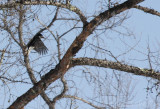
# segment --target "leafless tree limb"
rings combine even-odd
[[[87,19],[84,15],[80,10],[81,9],[79,9],[75,6],[70,5],[72,4],[64,4],[60,2],[45,1],[35,1],[29,2],[31,1],[25,1],[23,4],[24,5],[51,5],[63,8],[65,8],[76,13],[80,18],[84,25],[88,24],[87,23]],[[16,7],[16,6],[21,4],[20,2],[14,2],[16,3],[11,3],[1,4],[0,7],[3,8],[9,8]]]
[[[2,63],[3,62],[5,50],[2,50],[0,62],[0,67]]]
[[[23,38],[22,29],[24,28],[22,28],[24,20],[23,19],[23,18],[25,11],[23,8],[23,5],[20,5],[19,15],[19,19],[18,32],[19,39],[20,43],[20,48],[21,46],[23,50],[24,49],[24,45]]]
[[[28,54],[24,51],[23,53],[24,55],[25,65],[27,69],[28,74],[31,80],[34,85],[38,82],[37,81],[34,75],[34,73],[31,67],[29,62],[29,58]],[[50,108],[51,109],[53,109],[53,106],[50,99],[49,98],[45,93],[43,90],[40,95],[41,95],[44,100],[48,105]]]
[[[149,69],[141,68],[129,65],[123,64],[122,64],[119,62],[114,62],[106,60],[103,60],[91,58],[74,58],[72,62],[73,64],[73,66],[81,65],[85,65],[94,66],[108,68],[117,70],[131,73],[135,75],[146,76],[144,77],[149,77],[160,80],[160,72],[155,71],[151,69]]]
[[[30,84],[29,82],[22,81],[11,79],[10,79],[6,77],[0,76],[0,79],[6,80],[10,81],[14,83],[17,82],[21,83]]]
[[[63,98],[73,98],[73,99],[76,99],[88,104],[89,105],[97,109],[105,109],[105,107],[99,107],[88,101],[83,99],[83,98],[77,97],[78,96],[64,95]],[[110,106],[111,107],[111,106]],[[111,109],[112,109],[112,108]]]
[[[66,81],[64,77],[64,74],[61,78],[61,82],[63,83],[63,91],[59,94],[53,98],[52,103],[53,107],[55,108],[56,101],[60,100],[65,94],[68,90],[67,82]],[[61,59],[61,55],[60,42],[60,38],[63,36],[59,36],[57,32],[57,37],[55,38],[57,43],[57,47],[58,57],[59,62]],[[66,33],[66,32],[65,31],[65,33]]]
[[[5,18],[3,18],[3,22],[4,26],[0,25],[1,29],[2,28],[9,33],[13,40],[20,46],[20,43],[18,42],[10,28],[8,26],[6,19],[7,19],[5,15]]]
[[[51,22],[46,26],[39,21],[44,27],[43,29],[42,29],[38,32],[36,33],[40,33],[47,29],[50,31],[49,29],[53,24],[56,20],[58,15],[59,8],[57,8],[56,12]],[[39,19],[38,18],[38,20],[39,20]]]
[[[63,84],[63,88],[64,87],[62,92],[60,94],[55,97],[54,98],[52,102],[53,105],[55,106],[56,101],[62,98],[65,94],[68,89],[67,83],[65,79],[64,80],[64,75],[63,77],[62,75],[61,80]]]
[[[160,16],[160,12],[156,11],[156,10],[145,7],[139,5],[135,5],[134,8],[138,9],[145,12],[153,15]]]

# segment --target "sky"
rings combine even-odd
[[[104,47],[110,51],[116,56],[118,56],[118,59],[125,62],[131,65],[137,66],[141,68],[149,68],[148,62],[146,59],[148,51],[147,45],[149,45],[151,52],[154,52],[158,54],[159,50],[160,39],[159,34],[160,34],[159,27],[160,22],[159,17],[154,15],[148,14],[136,9],[132,9],[126,12],[119,15],[127,14],[128,19],[124,21],[122,25],[118,25],[112,30],[107,30],[104,35],[99,36],[99,40],[103,42],[98,45]],[[154,103],[154,99],[156,95],[155,91],[153,89],[153,93],[146,91],[147,86],[151,86],[155,81],[150,78],[143,77],[141,76],[137,76],[123,72],[119,72],[114,73],[117,75],[122,74],[118,78],[125,79],[122,85],[127,85],[130,83],[134,90],[133,94],[134,98],[127,107],[126,109],[145,109],[146,105],[151,108],[153,103]],[[93,87],[91,83],[91,87],[85,87],[86,82],[84,78],[81,78],[83,74],[81,69],[84,68],[79,67],[77,71],[77,67],[72,69],[67,72],[66,76],[67,80],[74,80],[78,84],[80,89],[78,92],[82,97],[89,96],[93,96],[95,93],[91,91]],[[100,8],[102,4],[98,3],[97,4],[97,0],[74,0],[73,2],[78,8],[82,9],[84,14],[89,18],[88,21],[92,19],[91,15],[100,13],[104,11],[105,9]],[[110,60],[115,61],[114,59],[102,53],[104,55],[93,53],[94,54],[89,53],[93,50],[87,47],[90,44],[88,43],[97,42],[96,37],[97,32],[87,38],[87,42],[84,45],[83,49],[76,54],[76,57],[80,57],[84,56],[89,57],[95,57],[104,59],[104,57]],[[113,72],[109,69],[96,69],[89,67],[90,72],[95,72],[95,77],[98,73],[102,73],[102,75],[107,76],[103,73],[107,73],[109,77],[105,82],[109,83],[104,83],[107,87],[111,81],[111,83],[117,85],[114,78],[112,81]],[[35,100],[28,104],[26,109],[47,109],[45,104],[43,108],[40,104],[45,102],[38,96]],[[152,8],[160,12],[159,6],[160,2],[159,0],[145,0],[141,5],[150,8]],[[69,46],[74,39],[76,35],[80,34],[81,28],[73,33],[67,34],[68,43],[62,49],[65,51]],[[49,48],[49,53],[56,54],[56,44],[52,42],[54,40],[50,40],[52,36],[49,36],[48,40],[44,42]],[[58,22],[52,30],[57,30],[60,34],[64,32],[63,29],[66,30],[70,25],[68,21],[67,24],[60,23]],[[17,84],[15,89],[18,93],[17,96],[19,96],[29,89],[30,85],[23,86],[23,91],[18,91],[22,89]],[[5,108],[10,104],[5,97],[11,95],[2,96],[6,93],[1,93],[0,96],[4,98],[1,103]],[[36,24],[32,25],[34,29],[28,30],[32,32],[32,34],[26,38],[31,38],[33,34],[37,31],[35,28],[39,26],[37,21]],[[123,33],[134,33],[130,36],[126,36],[114,31],[120,31]],[[41,60],[42,64],[51,59],[46,57]],[[84,109],[91,108],[87,105],[83,103],[80,103]],[[29,58],[33,60],[40,56],[36,54]],[[36,62],[33,62],[31,66],[39,68],[39,66],[36,66]],[[49,9],[45,8],[44,12],[46,9],[48,13],[53,13]],[[43,16],[45,22],[46,19],[49,20],[48,16]],[[65,108],[64,107],[57,105],[57,109]],[[73,90],[67,93],[77,93]],[[157,66],[153,65],[156,70],[159,70]],[[63,103],[63,100],[58,102],[58,104]],[[49,67],[53,68],[56,63]],[[85,47],[87,48],[88,52],[84,50]],[[48,34],[44,32],[44,35],[47,36]],[[112,92],[106,89],[106,92]],[[75,76],[68,77],[73,74]],[[69,84],[74,85],[70,81]],[[59,81],[55,81],[58,83],[61,83]],[[53,94],[58,93],[59,90]],[[98,92],[98,89],[94,90]],[[104,99],[104,103],[107,101]],[[124,53],[125,55],[120,56]],[[5,92],[5,87],[3,91]],[[49,44],[47,42],[49,40]],[[57,56],[53,56],[53,58],[55,57]],[[24,75],[24,77],[26,76],[28,75]],[[133,49],[130,48],[133,47]]]

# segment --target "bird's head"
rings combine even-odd
[[[42,34],[40,33],[39,32],[36,36],[40,38],[44,38]]]

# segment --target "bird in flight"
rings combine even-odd
[[[47,53],[48,49],[44,44],[41,39],[42,38],[44,38],[42,34],[40,33],[37,34],[31,39],[27,45],[29,52],[32,48],[33,49],[40,54],[42,54],[42,55]]]

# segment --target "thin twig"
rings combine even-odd
[[[3,62],[5,50],[2,50],[2,52],[0,62],[0,67],[2,63]]]
[[[105,109],[105,107],[99,107],[88,101],[83,99],[84,98],[82,98],[75,96],[67,95],[62,96],[65,98],[71,98],[76,99],[88,104],[89,105],[97,109]]]

